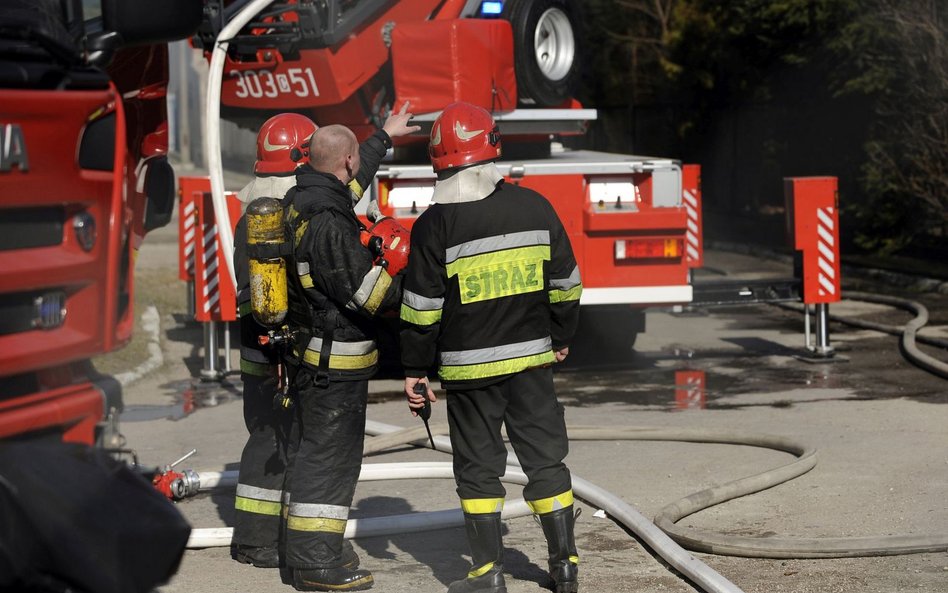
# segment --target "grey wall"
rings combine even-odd
[[[171,158],[185,167],[206,168],[207,163],[204,144],[204,124],[208,71],[208,65],[201,51],[193,48],[185,41],[171,43],[169,52],[170,76],[168,98],[170,145]],[[255,156],[255,132],[239,128],[230,122],[221,121],[221,132],[222,159],[225,169],[245,173],[251,172]]]

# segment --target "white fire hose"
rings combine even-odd
[[[231,225],[223,222],[230,220],[224,190],[223,172],[220,137],[220,99],[224,65],[229,44],[228,40],[234,36],[261,11],[271,4],[274,0],[254,0],[234,16],[223,28],[219,34],[213,50],[210,64],[206,97],[205,134],[205,144],[210,182],[213,208],[217,225],[221,248],[231,281],[236,291],[236,276],[233,263],[234,239]]]
[[[620,498],[573,474],[572,489],[577,497],[607,512],[610,516],[629,529],[671,565],[708,593],[742,593],[741,589],[680,546],[653,523]],[[460,509],[350,521],[352,527],[347,526],[346,537],[393,534],[463,525],[463,518]],[[453,478],[453,465],[449,462],[363,464],[360,480],[427,478]],[[385,442],[386,446],[420,440],[422,427],[408,430],[378,422],[367,421],[366,433],[370,435],[392,435]],[[233,528],[217,529],[194,529],[188,543],[189,548],[230,545]],[[221,486],[236,486],[238,471],[196,473],[200,491],[207,489],[205,482]],[[508,466],[502,481],[525,485],[527,478],[520,468],[515,455],[511,453],[508,457]],[[520,516],[522,499],[506,505],[504,516]],[[451,452],[449,439],[440,436],[433,439],[438,450]],[[366,445],[371,445],[375,439],[369,439]],[[443,432],[443,426],[438,430],[434,432]]]

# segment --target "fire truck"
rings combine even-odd
[[[89,358],[124,346],[132,336],[133,257],[146,232],[169,222],[175,199],[174,173],[167,159],[168,131],[165,102],[168,76],[167,41],[186,38],[196,31],[202,15],[200,1],[181,0],[6,0],[0,13],[0,438],[53,438],[72,442],[116,444],[114,416],[121,408],[121,389],[113,379],[96,374]]]
[[[428,131],[441,109],[455,100],[465,100],[492,111],[503,138],[503,156],[498,166],[507,181],[537,190],[553,204],[566,228],[581,270],[584,285],[579,339],[596,342],[605,335],[618,340],[626,353],[643,327],[645,306],[682,304],[692,301],[691,270],[701,265],[700,170],[672,159],[563,149],[564,139],[583,134],[597,111],[584,108],[573,97],[583,63],[582,3],[576,0],[205,0],[205,20],[193,43],[204,50],[214,72],[214,52],[225,52],[220,64],[220,116],[255,132],[267,117],[292,110],[308,116],[318,124],[343,123],[364,139],[380,125],[389,111],[407,101],[422,129],[417,135],[397,139],[392,156],[381,166],[371,197],[384,215],[395,217],[407,227],[430,204],[435,178],[425,152]]]

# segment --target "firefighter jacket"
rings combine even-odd
[[[353,211],[349,188],[333,175],[316,171],[307,164],[297,170],[297,186],[288,192],[284,200],[289,237],[293,244],[295,270],[288,268],[289,323],[292,328],[302,328],[304,340],[297,342],[290,363],[298,362],[331,380],[358,380],[370,378],[377,368],[378,354],[374,316],[399,304],[401,277],[393,279],[383,267],[374,265],[372,256],[360,241],[360,232],[363,227]]]
[[[249,266],[247,251],[246,217],[242,215],[236,226],[234,237],[234,267],[236,274],[238,315],[241,321],[241,351],[240,366],[241,372],[259,376],[269,376],[275,373],[273,366],[279,362],[273,349],[259,344],[257,337],[266,334],[267,330],[256,322],[251,313]],[[392,146],[391,139],[384,130],[379,130],[360,145],[360,157],[361,165],[357,175],[348,185],[353,206],[364,194],[365,189],[369,187],[388,148]],[[264,196],[248,191],[246,197],[269,197],[283,199],[285,195],[273,196]],[[253,188],[255,182],[250,182],[244,189]],[[280,184],[271,184],[275,187]]]
[[[446,389],[484,386],[521,370],[554,362],[553,350],[567,346],[576,329],[582,288],[579,271],[563,226],[550,203],[535,191],[501,182],[494,191],[481,200],[433,204],[415,222],[401,308],[401,358],[407,377],[424,377],[439,353],[439,374]]]

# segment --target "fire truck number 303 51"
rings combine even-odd
[[[244,71],[230,70],[230,76],[236,80],[237,88],[234,97],[241,98],[275,98],[282,94],[294,94],[299,97],[320,96],[312,68],[306,68],[289,68],[286,73],[274,73],[268,70],[250,70]]]

